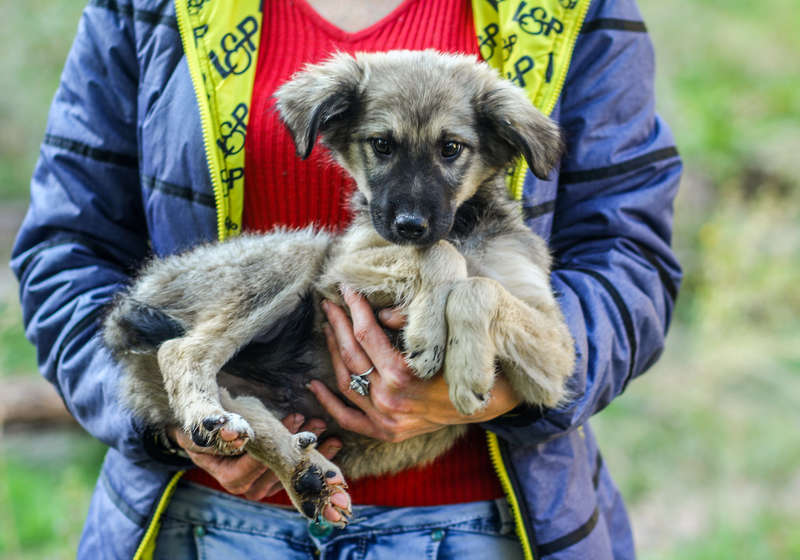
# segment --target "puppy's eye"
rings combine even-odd
[[[463,149],[463,145],[460,143],[452,141],[448,141],[442,145],[441,153],[442,157],[448,159],[452,159],[459,155]]]
[[[390,155],[392,151],[392,147],[391,143],[388,139],[379,137],[371,139],[371,143],[374,151],[379,154],[384,155]]]

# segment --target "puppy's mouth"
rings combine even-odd
[[[393,244],[414,246],[422,248],[429,246],[446,237],[451,229],[453,222],[453,216],[443,217],[429,216],[420,212],[408,211],[402,211],[393,212],[390,217],[383,208],[378,205],[370,205],[370,213],[373,226],[382,237]]]

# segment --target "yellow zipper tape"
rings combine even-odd
[[[551,115],[564,84],[576,41],[590,4],[590,0],[472,0],[472,4],[479,47],[482,58],[502,75],[525,90],[530,100],[543,114]],[[525,178],[528,168],[527,163],[520,157],[508,179],[509,195],[516,200],[521,200]]]
[[[486,431],[490,459],[494,467],[507,498],[512,515],[515,523],[516,531],[522,547],[525,560],[534,560],[534,556],[529,536],[526,529],[520,510],[519,502],[514,492],[508,472],[503,462],[497,437],[493,432]]]
[[[234,2],[212,2],[192,0],[175,0],[176,15],[180,34],[200,112],[206,157],[215,197],[218,236],[220,240],[240,233],[244,200],[244,177],[245,141],[261,31],[261,0],[238,0]]]
[[[168,483],[158,503],[149,525],[142,540],[133,557],[133,560],[152,560],[155,549],[157,536],[161,525],[161,518],[175,490],[177,484],[184,472],[180,471],[174,475]]]

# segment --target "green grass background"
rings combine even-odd
[[[796,0],[671,1],[643,0],[639,3],[656,46],[658,107],[672,127],[687,167],[676,208],[675,245],[687,273],[663,359],[594,420],[606,460],[627,499],[642,559],[800,559],[800,200],[800,71]],[[0,259],[7,261],[13,223],[24,212],[27,184],[43,132],[47,110],[83,4],[80,0],[0,0],[0,72],[6,77],[0,102],[0,219]],[[72,558],[103,452],[102,446],[75,429],[55,432],[0,434],[0,559]],[[15,286],[6,267],[0,269],[0,377],[35,374],[34,350],[24,340]]]

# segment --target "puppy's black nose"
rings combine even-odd
[[[393,227],[397,235],[407,240],[412,241],[418,240],[426,234],[428,230],[428,220],[418,214],[399,213],[395,218],[393,223]]]

